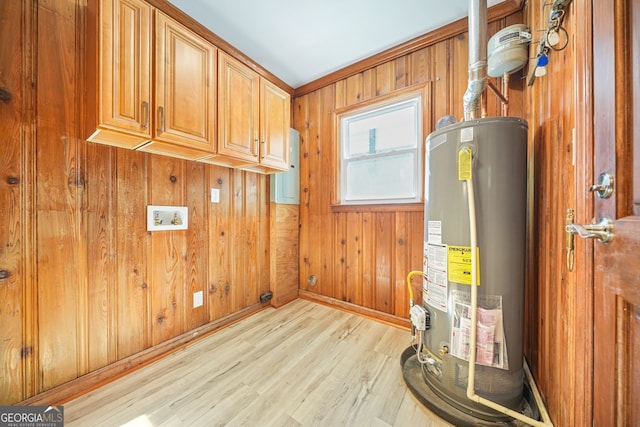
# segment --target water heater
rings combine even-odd
[[[521,119],[510,117],[495,117],[465,121],[447,126],[430,134],[426,142],[424,272],[423,306],[428,317],[428,328],[424,331],[422,366],[424,380],[439,397],[461,411],[486,420],[510,419],[504,415],[468,399],[466,392],[469,376],[469,350],[471,291],[471,249],[467,182],[460,178],[461,172],[472,174],[477,235],[476,268],[478,318],[475,375],[475,390],[478,395],[518,411],[523,401],[523,319],[526,245],[527,169],[527,122]],[[464,153],[473,153],[465,159]]]

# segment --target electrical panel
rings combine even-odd
[[[299,172],[299,161],[300,139],[299,132],[294,129],[290,129],[290,166],[289,170],[285,172],[281,172],[270,175],[270,201],[275,203],[286,204],[299,204],[300,191]]]

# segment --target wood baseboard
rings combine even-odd
[[[59,405],[117,379],[170,354],[190,344],[262,310],[270,306],[267,304],[256,304],[187,332],[174,338],[130,356],[61,385],[38,394],[15,404],[18,405]]]
[[[347,302],[324,296],[300,289],[299,292],[299,298],[319,303],[348,312],[372,319],[408,330],[410,327],[409,319],[389,314]]]

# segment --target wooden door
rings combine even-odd
[[[601,172],[608,172],[615,177],[613,194],[607,200],[594,196],[594,213],[596,217],[606,217],[614,220],[614,239],[608,243],[594,242],[594,281],[594,426],[636,426],[640,425],[640,331],[640,72],[640,6],[636,0],[593,0],[594,114],[594,181]]]
[[[261,165],[283,170],[289,169],[289,150],[290,106],[290,97],[288,93],[264,79],[261,79],[261,85],[260,94],[261,100],[260,121],[261,125],[260,140],[260,161]]]
[[[100,5],[98,26],[101,40],[99,52],[100,58],[100,85],[98,89],[100,98],[100,116],[98,126],[112,130],[125,132],[133,137],[127,138],[125,134],[118,138],[118,134],[110,133],[113,144],[128,148],[132,148],[151,137],[150,124],[151,78],[150,58],[151,52],[151,6],[142,0],[101,0]]]
[[[215,78],[216,74],[217,48],[164,14],[156,11],[156,53],[155,62],[156,66],[155,85],[155,139],[199,150],[212,154],[215,148],[216,94]],[[186,154],[182,157],[191,158],[191,154]]]
[[[238,61],[220,51],[219,58],[219,72],[218,76],[219,98],[218,102],[219,124],[218,153],[255,164],[258,160],[259,102],[259,75]]]

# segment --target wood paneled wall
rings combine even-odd
[[[5,25],[0,26],[0,128],[3,138],[0,154],[0,267],[10,275],[0,281],[0,404],[14,403],[89,372],[97,372],[151,349],[154,344],[170,342],[201,330],[198,325],[255,309],[258,295],[269,288],[268,237],[269,210],[267,180],[264,176],[84,143],[82,65],[84,12],[81,1],[43,0],[36,2],[0,1],[0,14]],[[334,110],[414,85],[427,85],[431,100],[424,133],[431,132],[437,119],[447,113],[462,117],[461,98],[466,86],[467,39],[463,31],[429,43],[295,97],[293,126],[301,132],[300,283],[301,293],[403,322],[407,315],[406,273],[422,266],[423,212],[419,209],[333,210],[335,149],[331,116]],[[530,131],[530,177],[529,266],[524,349],[556,426],[591,425],[591,374],[592,292],[585,281],[589,250],[576,253],[576,273],[565,270],[564,216],[568,207],[576,206],[586,218],[589,210],[575,195],[577,184],[590,179],[588,151],[580,147],[589,137],[589,96],[590,2],[573,2],[564,23],[571,37],[567,50],[552,53],[547,75],[528,89],[518,74],[511,77],[509,94],[511,115],[527,118]],[[149,204],[186,204],[191,211],[189,231],[147,234],[144,226],[145,206]],[[489,33],[513,23],[527,22],[535,34],[530,56],[550,13],[547,1],[526,1],[523,11],[490,23]],[[205,306],[193,310],[190,295],[199,289],[205,292]],[[486,95],[488,115],[500,115],[500,107],[493,94]],[[221,204],[210,204],[206,199],[209,187],[221,188]],[[315,287],[306,281],[312,274],[318,278]],[[419,297],[421,284],[416,281],[413,292]]]
[[[529,123],[530,159],[530,189],[529,198],[533,211],[530,232],[530,266],[527,292],[525,352],[546,402],[555,426],[592,426],[593,312],[592,242],[577,242],[573,272],[567,269],[566,235],[564,231],[567,209],[576,209],[576,218],[592,218],[593,208],[587,190],[592,181],[592,83],[591,47],[592,43],[592,2],[571,2],[563,23],[570,37],[565,50],[550,52],[547,73],[526,90],[526,118]],[[541,0],[526,2],[524,13],[535,37],[530,49],[530,57],[535,57],[539,39],[548,22],[551,5]]]
[[[121,362],[120,372],[141,362],[133,357],[151,349],[176,346],[232,318],[260,309],[259,295],[269,290],[269,181],[267,176],[89,143],[85,142],[84,62],[85,9],[83,1],[45,0],[36,2],[0,1],[1,28],[0,87],[5,95],[0,102],[0,128],[3,138],[0,150],[0,268],[10,275],[0,281],[0,404],[14,404],[90,373],[95,373]],[[189,210],[189,230],[146,232],[146,205],[186,205]],[[210,187],[220,188],[220,204],[211,204],[208,198]],[[193,292],[204,292],[204,306],[193,308]]]
[[[402,324],[407,324],[409,300],[406,278],[409,271],[422,269],[424,232],[424,209],[422,205],[396,207],[392,205],[382,206],[341,208],[333,205],[337,186],[335,165],[338,143],[335,139],[333,112],[337,109],[357,104],[410,87],[425,88],[427,109],[424,113],[423,140],[435,127],[436,121],[445,114],[463,118],[462,97],[467,88],[467,62],[468,40],[465,32],[458,31],[448,35],[435,37],[441,41],[417,48],[392,59],[294,98],[293,126],[301,133],[300,278],[301,295],[334,303],[343,302],[346,307]],[[523,82],[519,73],[512,77],[509,91],[511,115],[523,117],[524,111]],[[490,35],[508,25],[523,22],[521,12],[516,13],[489,23]],[[487,115],[492,116],[501,115],[501,102],[488,90],[485,96]],[[422,280],[416,277],[412,284],[415,300],[420,303],[422,296]],[[502,78],[493,83],[500,88]],[[313,276],[316,284],[308,279]],[[445,28],[442,33],[452,30]]]
[[[591,176],[590,138],[591,42],[591,2],[572,2],[563,23],[570,37],[567,48],[559,52],[551,52],[547,75],[538,79],[531,88],[524,81],[531,68],[511,76],[509,84],[509,115],[526,118],[529,124],[528,253],[525,317],[525,353],[555,426],[592,425],[592,298],[589,245],[577,245],[574,272],[567,271],[564,227],[567,208],[576,208],[582,219],[594,214],[576,193],[588,187]],[[415,50],[417,43],[409,43],[412,52],[397,56],[394,49],[392,59],[379,63],[369,57],[350,74],[348,68],[321,80],[326,83],[322,88],[313,83],[297,89],[294,101],[294,127],[302,133],[301,186],[300,295],[400,323],[407,315],[407,293],[404,278],[408,271],[422,267],[423,212],[387,209],[337,210],[331,206],[336,186],[332,164],[337,146],[332,129],[331,114],[336,108],[351,105],[415,84],[427,84],[431,92],[430,115],[425,120],[427,134],[434,128],[436,120],[447,113],[462,117],[462,96],[466,88],[467,72],[467,42],[465,32],[445,37],[436,33],[424,39],[436,41]],[[524,2],[522,11],[489,23],[489,35],[510,24],[527,23],[534,34],[529,57],[535,57],[538,41],[548,22],[551,4],[541,0]],[[488,90],[485,96],[488,116],[501,115],[500,104]],[[416,281],[413,295],[420,296],[421,284]],[[318,278],[314,287],[306,279],[313,274]],[[363,64],[373,64],[362,71]],[[500,88],[502,81],[493,81]]]

